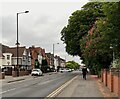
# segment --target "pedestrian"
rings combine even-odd
[[[86,79],[86,74],[88,73],[87,68],[85,65],[82,69],[83,79],[87,80]]]

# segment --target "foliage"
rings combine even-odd
[[[66,64],[66,68],[75,69],[79,69],[80,65],[77,63],[73,61],[68,61]]]
[[[114,20],[113,18],[117,18],[119,14],[118,10],[117,6],[118,8],[118,3],[105,3],[102,7],[104,12],[104,16],[107,16],[105,17],[101,17],[96,21],[94,27],[89,31],[93,33],[89,33],[88,31],[88,35],[84,37],[81,39],[81,43],[80,43],[82,47],[83,56],[85,60],[86,63],[86,60],[88,64],[86,65],[92,65],[92,69],[95,70],[99,71],[100,69],[100,67],[103,68],[109,68],[113,56],[112,55],[113,51],[116,51],[114,52],[118,54],[115,54],[115,55],[117,59],[120,55],[119,52],[120,54],[120,49],[119,45],[120,41],[118,40],[120,40],[120,36],[119,36],[118,32],[120,33],[118,30],[116,32],[116,28],[120,27],[118,23],[120,23],[119,21],[117,22],[116,20],[114,23],[113,19]],[[111,43],[114,49],[110,50],[112,49],[110,49]],[[115,12],[117,10],[116,16],[115,15]],[[109,7],[110,8],[109,10],[111,11],[108,11],[108,9]],[[113,12],[114,14],[112,14]],[[103,65],[101,66],[99,65]],[[116,7],[116,10],[115,9]],[[115,25],[116,24],[118,25]]]
[[[119,68],[120,70],[120,59],[116,59],[114,60],[112,66],[113,64],[113,68]]]
[[[49,68],[48,64],[46,59],[42,59],[42,64],[41,68],[42,72],[45,72],[43,73],[47,72],[47,71]]]
[[[116,58],[119,58],[120,56],[120,34],[119,36],[120,32],[120,2],[112,2],[114,3],[109,3],[106,5],[104,5],[104,9],[106,9],[104,11],[107,17],[108,24],[108,28],[106,28],[106,35],[104,36],[107,36],[109,38],[108,41],[112,45],[113,49],[113,50],[115,53]]]
[[[35,68],[40,68],[40,65],[38,59],[36,59],[35,62]]]
[[[111,61],[112,63],[113,55],[113,51],[115,54],[115,58],[116,60],[120,58],[120,2],[89,2],[83,6],[81,10],[78,10],[73,13],[70,17],[68,21],[68,25],[62,29],[61,34],[62,35],[61,39],[66,45],[66,51],[73,56],[76,55],[80,56],[83,61],[89,68],[93,70],[95,74],[98,74],[101,68],[109,68]],[[117,66],[119,63],[117,60],[116,62]],[[114,49],[110,49],[110,46],[114,47],[112,48]]]
[[[42,66],[44,66],[48,65],[47,60],[46,59],[42,59]]]
[[[93,4],[89,3],[87,5],[83,6],[83,9],[82,10],[78,10],[73,13],[72,14],[69,18],[68,23],[68,25],[63,28],[61,32],[61,37],[62,35],[61,39],[66,45],[66,50],[68,53],[69,54],[74,56],[75,55],[81,56],[81,48],[79,42],[80,44],[79,40],[83,38],[82,37],[86,35],[93,25],[95,21],[99,16],[103,16],[102,13],[102,10],[98,8],[102,7],[101,6],[101,3],[94,3],[93,2],[94,6],[90,6]],[[101,14],[97,13],[100,12]],[[92,9],[94,10],[91,10]]]

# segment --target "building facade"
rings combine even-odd
[[[17,53],[16,50],[17,52],[17,47],[9,47],[1,44],[0,57],[0,65],[2,69],[2,71],[4,71],[6,75],[12,75],[12,70],[14,70],[16,68],[22,69],[26,69],[29,70],[31,66],[31,56],[29,50],[25,48],[27,47],[23,46],[25,47],[19,47],[18,50],[19,54],[18,52],[18,56],[17,58]],[[17,60],[18,58],[18,67],[17,64]]]

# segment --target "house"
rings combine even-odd
[[[46,57],[45,53],[45,49],[40,48],[42,47],[37,47],[33,46],[31,47],[29,47],[29,48],[31,55],[31,61],[32,69],[35,68],[35,61],[37,60],[39,62],[40,66],[41,69],[42,62],[42,58],[43,59]]]
[[[19,51],[18,56],[18,66],[20,67],[17,67],[17,52],[16,54],[17,47],[9,47],[1,44],[2,49],[0,51],[0,58],[1,64],[0,64],[2,69],[5,73],[7,75],[12,75],[12,70],[16,69],[15,68],[15,67],[21,69],[28,69],[29,70],[31,66],[31,56],[29,51],[28,48],[27,50],[25,46],[21,47],[18,48]]]
[[[57,68],[64,67],[65,67],[65,60],[61,58],[61,57],[56,55],[54,61],[55,68],[57,71]]]
[[[49,53],[46,53],[46,57],[48,64],[52,69],[53,65],[53,61],[54,57],[53,59],[53,54]]]
[[[60,67],[65,68],[66,64],[66,60],[65,60],[61,58],[60,59]]]

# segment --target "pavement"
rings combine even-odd
[[[90,98],[95,97],[103,97],[109,99],[119,99],[114,97],[118,97],[113,93],[111,93],[107,87],[103,85],[103,83],[99,80],[101,79],[98,79],[96,75],[88,75],[86,80],[83,79],[81,75],[78,75],[72,82],[59,93],[56,97],[92,97]],[[1,80],[0,81],[2,81],[2,84],[6,83],[10,83],[16,81],[24,80],[34,78],[30,75],[26,75],[28,76],[24,76],[16,77],[6,76],[5,79]],[[43,74],[46,75],[51,75],[52,73],[45,73],[47,74]],[[52,72],[54,73],[56,72]],[[108,97],[110,98],[107,98]]]
[[[96,75],[88,75],[86,80],[83,79],[82,76],[76,76],[78,77],[63,90],[56,96],[59,97],[73,97],[73,98],[74,99],[74,97],[84,98],[89,98],[94,99],[92,98],[98,99],[96,98],[102,99],[100,98],[105,99],[118,99],[118,98],[115,94],[110,92],[108,88],[104,86],[100,80]]]

